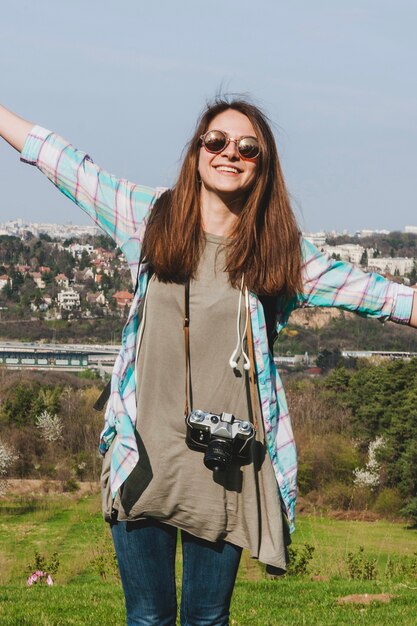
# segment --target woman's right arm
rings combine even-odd
[[[78,150],[58,135],[25,120],[0,106],[0,135],[17,150],[21,152],[21,160],[34,165],[47,176],[56,187],[79,206],[122,248],[144,224],[151,207],[159,194],[159,190],[134,184],[124,179],[119,179],[98,167],[85,152]]]

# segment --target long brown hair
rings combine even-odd
[[[156,275],[161,281],[181,283],[195,276],[204,240],[200,206],[200,186],[198,174],[199,154],[201,143],[200,138],[214,118],[225,110],[233,109],[245,115],[252,123],[260,144],[260,153],[256,178],[234,227],[227,245],[226,266],[231,284],[235,286],[239,284],[243,273],[247,287],[259,294],[291,296],[301,290],[301,261],[300,238],[281,168],[274,138],[266,117],[259,108],[243,99],[227,100],[222,98],[207,106],[197,124],[194,135],[189,143],[176,185],[158,200],[150,216],[146,229],[142,252],[144,258],[151,264]]]

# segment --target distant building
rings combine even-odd
[[[116,256],[116,255],[115,251],[109,251],[104,249],[100,247],[99,247],[94,250],[94,253],[96,257],[96,258],[102,260],[109,261],[113,260]]]
[[[67,276],[65,274],[61,273],[55,277],[55,279],[56,283],[60,286],[67,288],[69,287],[69,280]]]
[[[389,257],[378,257],[376,258],[368,258],[368,270],[380,273],[395,275],[396,274],[403,276],[411,272],[415,264],[415,260],[413,258],[401,257],[397,257],[393,258]]]
[[[107,300],[102,292],[98,293],[100,294],[92,293],[88,293],[86,297],[87,303],[91,305],[92,304],[96,304],[102,306],[106,306],[107,304]]]
[[[404,232],[407,233],[413,234],[417,234],[417,226],[405,226]]]
[[[125,306],[130,304],[133,298],[133,296],[130,292],[126,291],[121,291],[117,292],[112,296],[116,301],[117,306],[124,309]]]
[[[67,311],[72,311],[80,307],[80,296],[78,292],[73,289],[62,290],[62,291],[58,293],[57,298],[59,307]]]
[[[358,244],[347,243],[334,246],[325,245],[320,248],[331,256],[339,257],[343,261],[347,261],[356,265],[359,265],[363,255],[366,249]],[[368,258],[373,255],[374,250],[372,249],[367,249]]]
[[[72,243],[67,249],[75,259],[81,259],[82,257],[83,252],[85,252],[89,255],[93,254],[94,248],[91,244],[86,244]]]
[[[84,282],[88,280],[94,280],[95,275],[93,270],[89,267],[85,268],[85,270],[82,270],[77,273],[80,275],[82,282]]]
[[[46,285],[42,277],[42,273],[40,272],[31,272],[30,274],[35,283],[39,289],[43,289],[47,286]]]
[[[319,248],[325,244],[326,242],[326,233],[322,231],[315,233],[303,233],[303,237],[308,241],[314,245]]]
[[[7,285],[12,283],[11,279],[5,274],[4,275],[0,275],[0,289],[2,289]]]
[[[355,236],[359,237],[360,238],[370,237],[374,235],[388,235],[391,231],[383,229],[382,230],[368,229],[364,229],[355,232]]]

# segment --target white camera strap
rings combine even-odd
[[[185,401],[184,414],[186,418],[189,415],[191,406],[190,396],[191,382],[190,357],[189,335],[190,317],[189,295],[190,287],[189,281],[187,280],[184,287],[184,324],[183,322],[184,334],[185,364]],[[248,373],[250,392],[251,414],[254,428],[257,429],[257,418],[256,416],[258,403],[257,400],[257,391],[256,376],[254,366],[254,356],[253,337],[249,309],[249,298],[245,297],[246,311],[246,333],[249,355],[249,362],[250,366]]]

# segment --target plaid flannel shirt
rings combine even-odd
[[[137,309],[146,291],[148,279],[148,268],[146,264],[138,266],[147,217],[153,205],[163,190],[140,186],[115,177],[98,167],[87,154],[76,149],[56,134],[38,126],[33,128],[26,141],[21,156],[21,160],[36,166],[67,196],[85,211],[114,240],[126,257],[134,285],[138,277],[138,286],[122,335],[122,343],[111,378],[111,394],[106,408],[104,429],[101,434],[100,451],[104,455],[114,438],[110,477],[113,497],[129,475],[139,459],[135,436],[136,412],[136,386],[135,369],[136,339],[139,322]],[[276,326],[278,333],[285,327],[292,311],[299,307],[337,307],[367,316],[406,324],[410,318],[414,291],[409,287],[391,282],[374,273],[365,273],[347,263],[331,259],[328,255],[319,251],[306,240],[302,240],[303,272],[303,291],[288,302],[276,299]],[[284,389],[269,349],[263,308],[255,293],[250,293],[250,311],[254,342],[257,379],[267,444],[278,486],[277,495],[281,496],[289,520],[290,530],[294,529],[297,463],[296,450]]]

